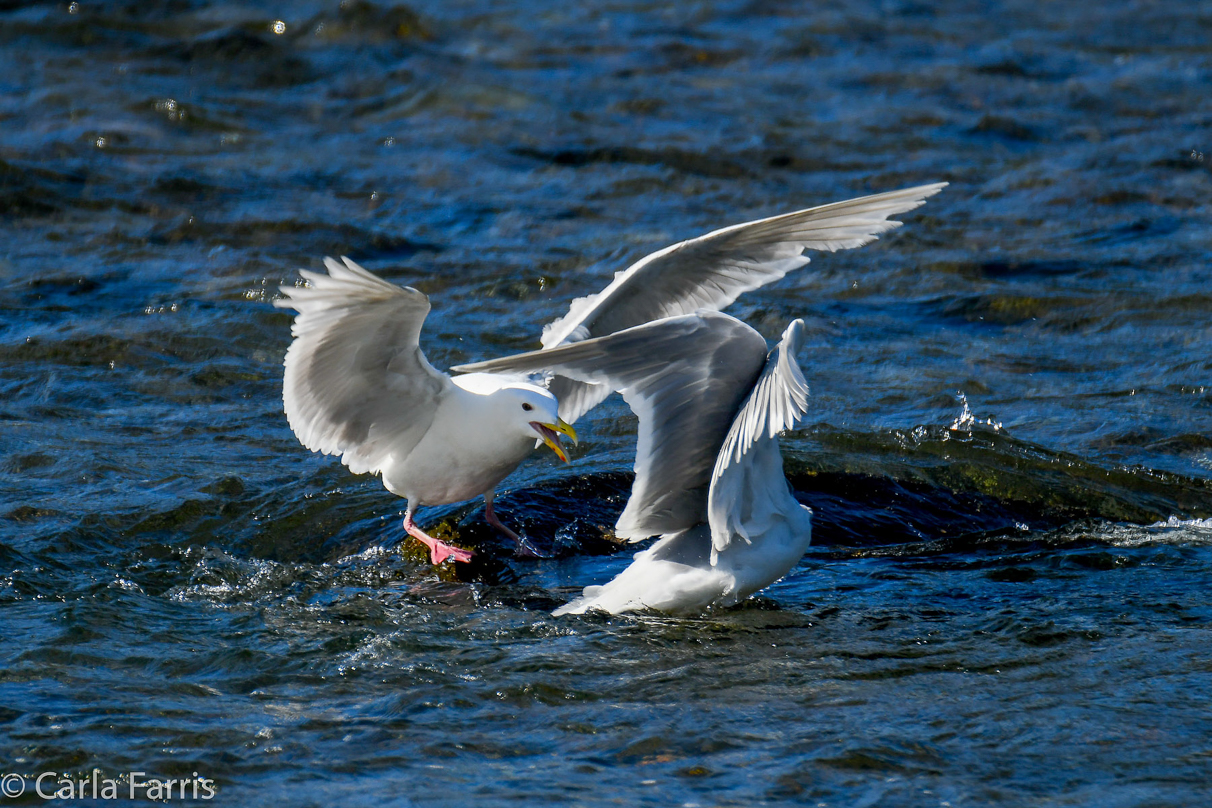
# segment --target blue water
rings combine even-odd
[[[213,779],[221,805],[456,805],[1193,806],[1212,800],[1212,326],[1211,14],[1201,3],[653,3],[233,4],[197,2],[0,4],[0,771],[28,775],[27,805],[39,772]],[[380,486],[300,447],[281,412],[281,371],[291,320],[268,303],[297,270],[339,253],[432,296],[423,348],[439,368],[535,347],[541,327],[644,253],[723,225],[858,195],[943,179],[952,185],[873,246],[827,255],[729,309],[773,340],[794,316],[807,319],[809,342],[799,359],[813,391],[806,423],[783,440],[789,480],[815,512],[815,546],[783,581],[739,607],[694,617],[550,618],[551,609],[628,564],[608,533],[628,491],[636,422],[616,399],[577,424],[583,440],[570,466],[538,453],[503,485],[498,510],[555,558],[516,561],[473,503],[425,510],[420,522],[479,549],[476,565],[436,573],[401,531],[402,503]]]

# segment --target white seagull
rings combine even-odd
[[[583,596],[554,611],[556,616],[596,610],[617,613],[648,609],[677,613],[698,610],[711,604],[732,605],[779,579],[799,561],[811,540],[811,510],[796,501],[784,476],[777,435],[796,424],[806,411],[808,388],[794,358],[803,342],[803,321],[793,321],[777,346],[767,354],[765,339],[747,324],[721,313],[703,312],[655,321],[609,335],[551,349],[462,366],[455,370],[520,373],[546,369],[583,383],[597,383],[620,391],[640,420],[633,491],[615,527],[616,536],[635,542],[660,535],[654,546],[637,554],[629,567],[605,585],[585,588]]]
[[[468,562],[473,554],[429,536],[412,520],[415,508],[455,502],[485,495],[487,522],[514,539],[521,554],[538,555],[526,541],[500,522],[493,509],[494,487],[520,464],[535,447],[536,436],[567,462],[559,434],[577,439],[573,428],[558,417],[556,398],[546,389],[519,379],[475,373],[452,378],[430,366],[417,341],[430,304],[423,292],[385,282],[345,257],[342,264],[326,257],[328,275],[300,270],[307,287],[282,286],[285,298],[273,301],[276,306],[293,308],[298,312],[292,328],[294,339],[285,357],[284,408],[290,425],[305,447],[326,454],[338,454],[353,473],[381,473],[385,488],[407,500],[403,529],[429,547],[432,563],[439,564],[449,557]]]
[[[479,373],[451,378],[428,363],[419,346],[419,333],[430,307],[428,298],[417,290],[384,282],[347,258],[327,260],[327,274],[300,270],[307,286],[283,286],[274,305],[298,311],[292,328],[293,342],[286,354],[283,401],[288,420],[304,447],[337,456],[355,473],[379,473],[388,489],[407,500],[404,530],[429,546],[434,564],[451,557],[464,562],[472,555],[428,536],[412,519],[417,508],[485,496],[487,522],[518,541],[519,553],[537,553],[498,520],[492,507],[495,488],[528,454],[536,437],[567,460],[559,435],[577,439],[572,423],[614,391],[609,381],[582,381],[565,373],[553,377],[547,390],[521,379]],[[773,281],[810,262],[803,250],[833,251],[862,246],[901,224],[888,218],[917,208],[948,183],[936,183],[839,202],[732,226],[664,248],[635,262],[600,293],[573,301],[567,315],[544,328],[542,342],[544,350],[613,333],[657,320],[727,307],[743,293]]]

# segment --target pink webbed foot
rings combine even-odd
[[[405,514],[404,528],[408,534],[429,547],[431,563],[436,566],[442,563],[448,558],[453,558],[457,562],[469,562],[475,554],[471,551],[452,546],[428,535],[412,521],[411,510]]]
[[[453,558],[457,562],[470,562],[474,555],[472,551],[461,549],[448,544],[439,540],[428,537],[424,538],[416,537],[429,547],[431,563],[438,566],[448,558]]]

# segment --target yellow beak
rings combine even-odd
[[[537,422],[531,422],[531,426],[539,435],[543,443],[550,448],[564,463],[570,461],[559,439],[560,434],[568,436],[575,444],[579,443],[575,429],[561,418],[554,424],[545,424]]]

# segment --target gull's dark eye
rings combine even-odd
[[[523,402],[522,407],[524,411],[529,411],[533,410],[533,406],[529,403],[524,403]]]

